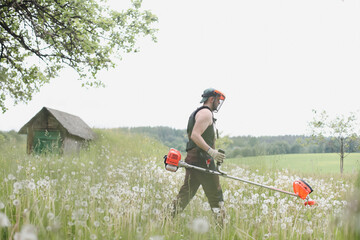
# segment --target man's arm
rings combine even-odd
[[[207,109],[202,109],[196,114],[195,119],[195,124],[192,131],[191,138],[197,146],[206,152],[207,152],[210,147],[205,141],[201,135],[205,132],[205,131],[212,123],[212,112]]]
[[[223,162],[225,158],[225,154],[221,153],[214,149],[206,143],[202,136],[201,136],[207,128],[211,125],[213,121],[213,117],[211,112],[210,111],[206,109],[202,109],[196,114],[195,119],[195,124],[192,131],[191,138],[197,146],[209,154],[215,160],[218,162],[222,163]]]

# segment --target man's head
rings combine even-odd
[[[202,95],[202,99],[200,103],[203,103],[211,108],[213,112],[218,112],[222,105],[225,99],[225,95],[219,91],[213,88],[207,88],[209,89],[205,89]]]

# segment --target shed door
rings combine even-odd
[[[47,152],[56,153],[60,153],[61,145],[60,131],[47,131],[42,130],[38,131],[34,131],[34,149],[33,149],[35,153],[49,153]]]

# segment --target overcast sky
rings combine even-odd
[[[91,127],[107,128],[141,126],[167,126],[185,130],[189,114],[200,105],[201,94],[205,88],[212,87],[225,93],[226,99],[222,109],[216,115],[219,130],[226,136],[251,135],[258,136],[267,135],[306,134],[307,123],[312,119],[312,109],[325,110],[333,114],[346,114],[360,109],[360,0],[223,0],[219,1],[209,0],[143,0],[143,8],[151,10],[159,19],[158,44],[146,39],[139,41],[140,53],[124,55],[114,70],[101,72],[98,78],[106,82],[107,88],[84,89],[77,80],[77,75],[73,70],[65,69],[58,77],[42,88],[30,103],[10,106],[8,111],[0,116],[0,130],[18,130],[44,106],[67,112],[79,116]],[[122,8],[116,0],[109,3],[118,10]]]

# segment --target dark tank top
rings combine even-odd
[[[192,131],[196,121],[195,118],[196,114],[201,110],[206,108],[207,109],[211,110],[210,108],[206,106],[202,106],[195,110],[190,116],[188,122],[187,131],[188,139],[189,139],[187,143],[186,150],[187,152],[192,149],[196,147],[198,146],[193,142],[193,141],[191,138]],[[215,142],[215,131],[214,124],[215,120],[213,117],[213,122],[204,132],[201,136],[202,136],[205,141],[210,147],[214,148]]]

